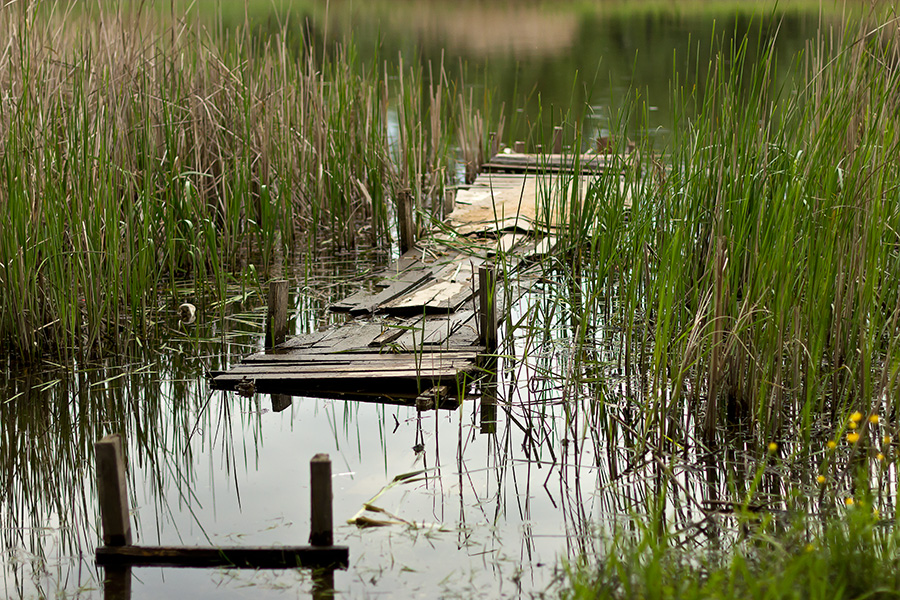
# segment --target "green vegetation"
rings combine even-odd
[[[865,598],[878,599],[897,598],[900,590],[900,573],[898,537],[890,526],[884,526],[864,508],[850,506],[841,519],[818,521],[811,518],[785,519],[780,523],[773,518],[742,517],[745,533],[734,549],[724,550],[730,543],[724,540],[710,548],[693,552],[669,540],[657,540],[646,530],[633,537],[623,531],[604,549],[604,556],[597,567],[581,565],[569,570],[573,585],[562,594],[562,598],[623,599],[693,600],[731,598],[754,599],[814,599]]]
[[[275,34],[263,44],[252,40],[249,28],[209,30],[182,20],[170,21],[149,12],[64,12],[38,4],[17,4],[0,12],[0,30],[8,41],[0,57],[0,80],[4,81],[0,109],[0,339],[7,354],[28,360],[46,352],[120,352],[153,337],[153,315],[163,291],[177,303],[176,280],[190,278],[198,301],[223,299],[227,282],[254,263],[265,273],[278,252],[327,245],[336,249],[386,242],[390,223],[390,200],[398,190],[411,188],[419,207],[442,196],[450,167],[448,123],[471,122],[453,112],[457,94],[437,73],[426,81],[422,69],[361,63],[352,45],[340,47],[333,56],[318,58],[313,50],[289,48],[286,35]]]
[[[571,597],[650,598],[823,598],[896,597],[900,535],[891,527],[876,527],[872,509],[893,516],[900,361],[900,120],[900,50],[893,20],[884,25],[849,26],[840,33],[825,31],[794,61],[793,84],[783,85],[772,46],[758,58],[746,50],[752,42],[739,38],[712,58],[704,86],[688,87],[691,76],[676,76],[676,115],[670,147],[659,157],[647,145],[593,183],[586,202],[547,206],[547,211],[569,211],[569,225],[559,232],[569,260],[547,263],[561,293],[549,308],[564,336],[573,339],[574,350],[564,372],[547,367],[574,397],[588,397],[567,426],[573,439],[597,444],[596,455],[627,456],[622,471],[637,468],[646,474],[643,499],[630,505],[638,526],[604,546],[572,575]],[[757,507],[768,521],[789,514],[788,523],[747,533],[746,508]],[[704,464],[716,474],[684,488],[679,473]],[[723,506],[735,506],[743,518],[722,529],[715,514]],[[699,524],[682,519],[693,510],[707,517]],[[723,530],[730,543],[716,543]],[[705,540],[694,555],[696,538]]]

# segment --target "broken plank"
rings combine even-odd
[[[298,567],[315,568],[346,568],[349,563],[349,549],[345,546],[333,546],[315,547],[311,546],[289,547],[193,547],[171,546],[149,547],[128,545],[115,547],[105,546],[96,548],[96,563],[102,566],[154,566],[264,568],[294,568]]]
[[[471,322],[474,328],[475,310],[466,310],[450,315],[436,316],[430,317],[423,322],[419,328],[408,331],[398,338],[395,343],[397,347],[404,349],[413,349],[420,348],[426,345],[432,346],[445,344],[466,322]]]

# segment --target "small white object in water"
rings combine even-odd
[[[193,324],[196,320],[196,307],[190,303],[183,303],[178,308],[179,319],[183,324],[188,325]]]

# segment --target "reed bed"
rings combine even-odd
[[[0,170],[0,342],[8,355],[28,360],[46,353],[122,351],[153,336],[152,315],[160,294],[177,299],[174,281],[190,277],[196,296],[222,300],[227,283],[251,264],[264,277],[279,252],[304,252],[324,245],[337,249],[390,242],[394,199],[399,189],[411,189],[418,206],[432,205],[430,195],[441,199],[453,162],[450,140],[454,133],[456,88],[446,81],[439,66],[433,71],[378,63],[362,64],[351,42],[322,57],[306,44],[297,49],[295,27],[261,39],[247,26],[233,30],[214,25],[203,27],[184,16],[90,7],[68,12],[54,5],[16,3],[0,11],[0,29],[6,42],[0,50]]]
[[[820,589],[802,597],[886,597],[896,588],[896,486],[900,456],[898,450],[900,232],[900,121],[900,50],[896,19],[888,18],[821,32],[795,60],[789,78],[778,72],[773,48],[750,56],[746,38],[721,49],[708,65],[674,81],[676,120],[665,152],[641,144],[593,182],[583,203],[575,192],[546,200],[545,215],[567,214],[567,224],[557,230],[563,252],[543,264],[549,291],[539,304],[545,329],[532,333],[535,361],[557,400],[569,405],[565,427],[556,434],[592,448],[598,464],[607,463],[610,479],[598,494],[628,497],[628,526],[609,525],[590,555],[598,559],[573,575],[567,597],[790,597],[800,583],[817,578],[846,586],[840,591]],[[845,571],[845,560],[886,570],[862,584]],[[771,595],[755,583],[784,575],[789,581]],[[624,109],[617,139],[625,141],[629,119],[642,103]],[[547,352],[547,340],[567,340],[566,352]],[[777,555],[785,570],[767,568]],[[702,72],[705,80],[694,87],[692,79]]]

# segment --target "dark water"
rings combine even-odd
[[[422,413],[403,408],[296,397],[287,411],[274,413],[265,398],[246,399],[209,391],[204,372],[229,365],[262,345],[262,294],[237,288],[228,307],[205,306],[195,326],[181,327],[164,305],[159,312],[171,340],[134,360],[48,365],[26,369],[6,363],[0,376],[0,458],[4,596],[102,598],[102,572],[93,564],[93,550],[99,539],[92,442],[111,432],[125,433],[136,537],[139,544],[303,545],[308,537],[308,460],[319,451],[332,455],[337,542],[350,546],[351,568],[334,576],[340,597],[525,597],[555,590],[561,580],[560,561],[591,549],[602,534],[630,514],[646,512],[654,481],[641,472],[622,473],[635,459],[619,449],[622,434],[599,431],[599,417],[577,404],[587,399],[546,376],[567,369],[565,325],[557,327],[557,341],[537,340],[521,329],[510,348],[516,359],[501,374],[495,433],[482,433],[480,399],[473,399],[455,412]],[[365,57],[443,62],[453,81],[464,71],[473,94],[491,94],[494,116],[503,105],[507,121],[505,140],[538,139],[559,121],[579,122],[590,136],[605,130],[631,89],[646,102],[648,121],[633,127],[648,134],[671,126],[670,91],[673,71],[703,80],[708,50],[750,30],[760,47],[779,29],[776,47],[786,61],[804,46],[820,18],[814,12],[744,15],[691,11],[477,3],[411,3],[364,10],[365,4],[336,3],[309,9],[316,43],[324,46],[351,30]],[[312,578],[305,572],[135,569],[133,598],[186,597],[197,598],[304,597],[312,593]],[[285,270],[292,278],[292,317],[297,333],[329,324],[324,306],[361,284],[384,256],[304,259]],[[398,523],[368,530],[344,524],[399,474],[422,469],[423,476],[388,490],[374,502]],[[674,506],[700,484],[685,477],[669,491]],[[541,294],[518,308],[541,314]],[[279,22],[274,16],[259,16],[259,3],[253,7],[256,23]]]

